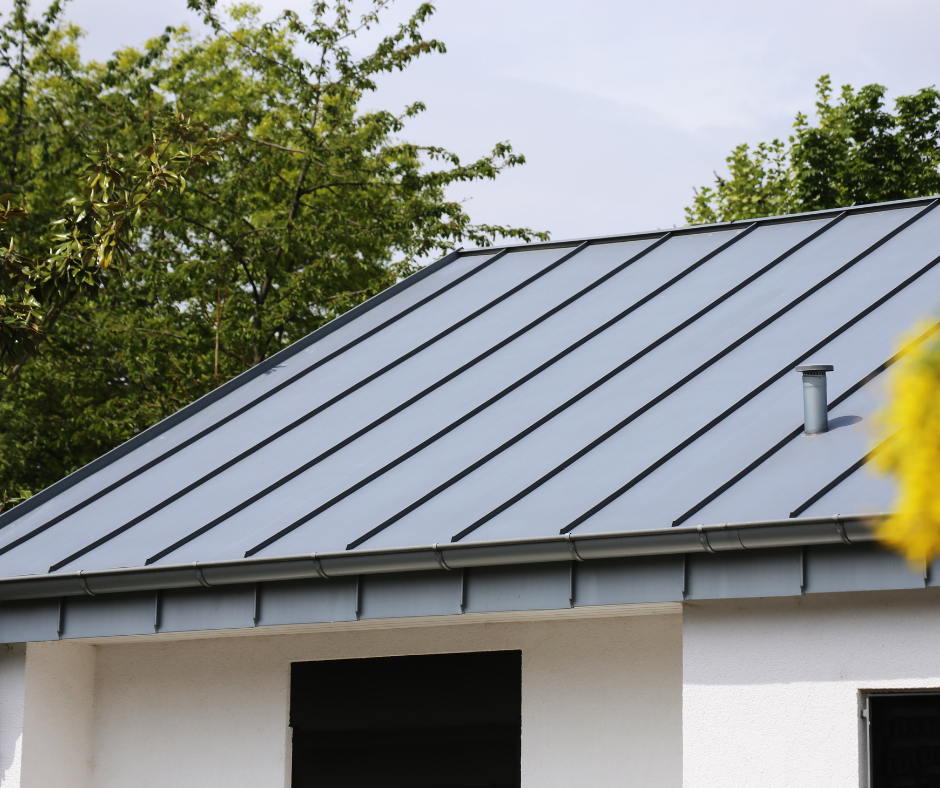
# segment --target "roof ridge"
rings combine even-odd
[[[834,215],[843,212],[853,215],[890,210],[895,210],[927,204],[932,200],[940,199],[940,194],[927,196],[819,210],[735,220],[710,224],[674,226],[668,230],[674,234],[681,235],[714,232],[752,223],[764,226],[802,221]],[[573,246],[584,241],[594,244],[616,243],[653,236],[666,231],[661,229],[600,236],[592,236],[580,239],[564,239],[502,246],[497,248],[513,252]],[[485,254],[492,250],[488,246],[463,251],[464,256]]]

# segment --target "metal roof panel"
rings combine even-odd
[[[886,481],[864,486],[865,468],[837,479],[865,455],[878,382],[858,383],[890,358],[894,340],[916,316],[935,310],[940,273],[940,213],[924,201],[570,244],[544,244],[459,254],[282,356],[135,442],[15,516],[0,517],[0,576],[209,561],[366,548],[389,549],[460,539],[471,542],[549,536],[570,529],[590,534],[664,527],[689,511],[689,523],[776,519],[803,505],[805,514],[852,514],[887,505],[893,490]],[[844,396],[830,413],[835,429],[817,438],[788,438],[802,419],[797,363],[831,363],[830,400]]]

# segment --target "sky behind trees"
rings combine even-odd
[[[408,125],[408,139],[447,146],[469,160],[485,153],[495,141],[508,139],[529,163],[492,183],[455,187],[452,197],[466,196],[473,220],[550,230],[555,239],[651,229],[684,224],[683,208],[692,201],[692,187],[709,183],[734,145],[788,135],[796,111],[812,112],[816,78],[831,73],[833,85],[883,83],[894,97],[940,82],[940,55],[933,40],[940,25],[940,4],[930,0],[793,0],[785,5],[728,0],[706,3],[672,0],[655,3],[624,3],[611,0],[441,0],[425,34],[445,40],[449,54],[423,58],[404,72],[387,76],[368,105],[394,109],[416,99],[426,102],[429,111]],[[87,57],[103,58],[118,45],[138,43],[168,25],[200,23],[181,0],[72,0],[66,15],[88,32],[83,49]],[[268,16],[287,5],[304,12],[303,0],[260,0]],[[408,16],[417,0],[399,0],[386,17],[391,21]],[[1,0],[0,11],[8,12],[10,0]]]

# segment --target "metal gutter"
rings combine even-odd
[[[837,516],[680,527],[643,531],[562,536],[472,543],[452,543],[374,551],[347,551],[275,558],[248,559],[163,566],[152,566],[0,578],[0,601],[152,591],[183,588],[405,572],[619,558],[833,544],[852,544],[876,540],[872,526],[888,516],[884,514],[865,516]]]

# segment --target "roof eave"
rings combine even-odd
[[[874,525],[886,518],[885,514],[859,516],[834,516],[719,524],[640,531],[576,535],[470,543],[452,543],[394,549],[351,551],[160,566],[152,566],[0,578],[0,601],[7,601],[162,590],[166,589],[378,574],[556,562],[760,549],[875,541]]]

